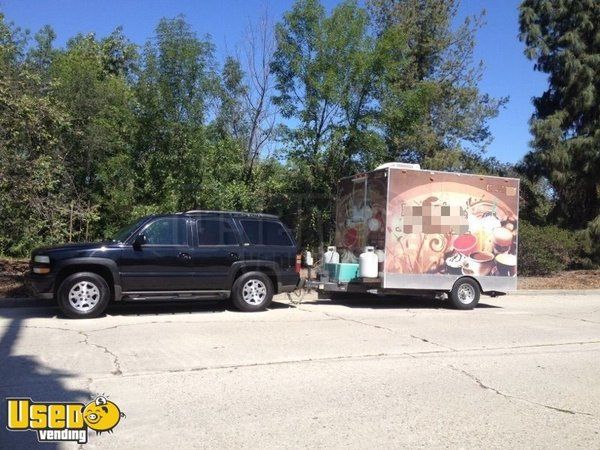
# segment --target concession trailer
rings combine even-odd
[[[336,207],[335,246],[326,253],[316,280],[309,283],[320,292],[366,292],[379,294],[417,292],[433,293],[450,299],[456,308],[470,309],[477,305],[481,294],[497,296],[517,288],[518,211],[519,180],[512,178],[423,170],[418,165],[398,163],[387,163],[370,172],[360,174],[340,180]],[[363,264],[377,264],[377,270],[363,270]],[[376,276],[364,276],[366,272]]]

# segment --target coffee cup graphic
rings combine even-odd
[[[463,254],[459,253],[455,253],[455,254],[449,257],[445,261],[446,266],[449,274],[460,274],[463,266],[467,258]]]
[[[496,254],[503,253],[507,253],[510,249],[512,244],[513,238],[513,232],[504,227],[500,227],[493,230],[493,235],[494,251]]]
[[[478,251],[472,253],[466,261],[463,267],[463,274],[471,274],[477,276],[484,276],[489,275],[494,265],[494,255],[489,252]]]
[[[507,253],[502,253],[495,256],[498,273],[501,276],[515,276],[516,274],[517,259],[515,255]]]
[[[477,237],[472,234],[466,233],[456,237],[454,241],[453,245],[456,251],[468,257],[476,248],[477,244]]]

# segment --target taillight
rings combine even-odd
[[[301,271],[302,256],[301,254],[297,254],[296,257],[295,269],[296,273],[300,273]]]

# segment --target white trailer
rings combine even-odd
[[[404,292],[433,292],[449,296],[453,304],[459,309],[470,309],[477,305],[481,293],[496,296],[517,289],[518,210],[519,180],[512,178],[423,170],[414,165],[391,163],[369,172],[342,179],[339,183],[336,210],[335,246],[340,256],[340,263],[323,265],[318,280],[309,284],[324,292],[372,292],[382,294]],[[375,247],[379,260],[378,277],[366,279],[358,276],[358,258],[367,246]]]

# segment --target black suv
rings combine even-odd
[[[190,211],[183,213],[148,216],[121,230],[112,240],[98,243],[72,244],[35,250],[32,254],[31,265],[28,281],[34,292],[41,298],[55,298],[65,315],[72,318],[96,317],[104,311],[111,299],[120,300],[231,298],[236,307],[243,311],[261,311],[269,305],[274,294],[294,290],[299,280],[295,267],[297,247],[291,234],[276,216],[241,212]]]

